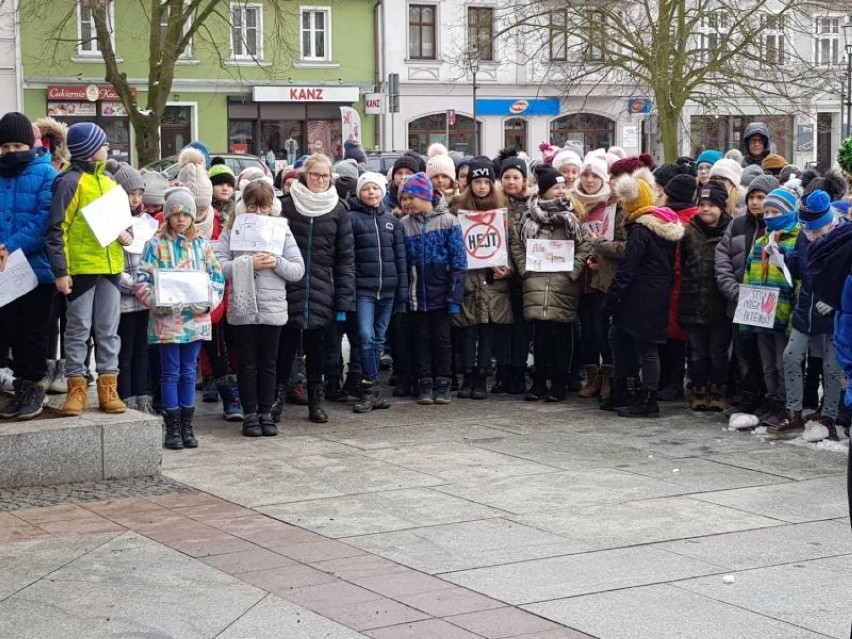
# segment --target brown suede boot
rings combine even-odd
[[[119,397],[117,389],[117,374],[100,374],[97,379],[97,392],[100,411],[111,414],[123,413],[127,410],[126,406]]]
[[[603,400],[609,397],[612,392],[612,387],[613,365],[604,365],[600,367],[601,386],[600,389],[599,398]]]
[[[690,399],[690,408],[694,411],[704,411],[708,410],[708,406],[705,387],[693,387]]]
[[[586,377],[586,382],[584,387],[579,392],[579,396],[583,398],[592,398],[600,396],[602,380],[598,366],[591,365],[584,366]]]
[[[730,406],[726,399],[726,394],[727,390],[726,386],[712,385],[709,396],[709,402],[707,408],[708,411],[718,412],[726,410],[731,407]]]
[[[87,385],[87,379],[83,376],[67,377],[67,394],[64,402],[60,410],[61,416],[80,416],[86,408],[88,404]]]

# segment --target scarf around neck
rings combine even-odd
[[[536,198],[530,202],[527,214],[523,218],[520,231],[521,236],[524,240],[531,239],[550,239],[555,228],[563,225],[569,237],[576,238],[582,235],[579,222],[571,210],[570,202],[564,198],[549,200],[544,200]]]
[[[26,151],[12,152],[8,152],[0,157],[0,174],[4,177],[14,177],[23,172],[32,161],[36,158],[36,154],[35,150],[31,149]]]
[[[599,204],[608,200],[611,193],[610,188],[608,183],[604,183],[601,189],[596,194],[587,194],[579,189],[579,179],[570,195],[581,205],[584,212],[589,211]]]
[[[289,193],[298,212],[307,217],[318,217],[326,214],[332,211],[339,204],[339,197],[335,189],[331,188],[323,192],[319,193],[313,192],[296,180],[292,185]]]
[[[200,217],[201,212],[199,211],[196,216],[195,224],[200,236],[208,240],[208,241],[212,239],[212,234],[214,226],[214,215],[212,208],[208,207],[204,212],[204,218]]]

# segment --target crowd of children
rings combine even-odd
[[[843,392],[852,363],[846,330],[852,313],[848,212],[852,140],[845,142],[836,167],[824,174],[799,170],[771,152],[769,129],[755,122],[744,131],[741,151],[703,150],[698,156],[656,166],[649,155],[627,157],[619,147],[591,150],[542,144],[543,161],[506,148],[496,158],[455,156],[433,144],[426,159],[411,151],[398,158],[387,176],[367,171],[358,148],[336,165],[320,153],[302,158],[272,181],[249,169],[238,175],[196,141],[181,152],[176,180],[109,160],[107,135],[94,123],[65,126],[45,118],[34,125],[18,112],[0,118],[0,271],[21,251],[38,283],[0,308],[0,367],[10,365],[15,380],[0,418],[24,420],[40,416],[48,392],[65,392],[60,414],[74,417],[85,411],[94,367],[99,409],[113,414],[130,408],[163,416],[166,448],[197,447],[193,423],[198,372],[204,401],[221,401],[224,420],[240,422],[247,437],[275,436],[286,404],[307,405],[310,421],[326,423],[325,401],[352,401],[355,413],[392,407],[381,391],[380,371],[391,357],[393,395],[428,405],[504,394],[551,402],[563,402],[570,394],[628,418],[658,416],[660,402],[688,399],[691,410],[754,414],[741,428],[763,425],[771,436],[839,439],[848,425]],[[474,263],[464,228],[482,215],[501,224],[503,259],[485,267]],[[126,198],[132,224],[104,242],[90,225],[91,207],[116,193]],[[166,282],[196,282],[191,298],[169,296]],[[759,296],[761,312],[748,314],[745,307]],[[350,348],[345,365],[341,345],[345,334]]]

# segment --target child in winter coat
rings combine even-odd
[[[591,248],[588,234],[572,212],[563,175],[546,165],[537,175],[540,195],[531,199],[526,213],[514,230],[510,244],[514,265],[523,280],[524,318],[533,325],[535,368],[533,385],[524,398],[530,402],[542,399],[553,402],[565,400],[567,379],[572,357],[571,324],[576,322],[582,276]],[[527,257],[532,240],[557,240],[574,242],[573,263],[564,265],[564,270],[553,272],[528,268]]]
[[[486,399],[487,395],[486,383],[487,371],[491,363],[492,355],[496,355],[498,369],[504,370],[509,365],[511,355],[508,328],[513,321],[510,297],[510,279],[513,268],[506,266],[475,269],[468,269],[465,281],[464,300],[459,314],[453,318],[453,325],[460,328],[462,357],[464,364],[463,382],[458,391],[458,398]],[[505,212],[505,200],[495,186],[495,174],[492,162],[486,159],[475,158],[469,162],[468,187],[452,201],[458,215],[500,209]]]
[[[728,194],[724,185],[710,179],[699,190],[698,213],[689,221],[679,248],[681,264],[681,282],[678,313],[678,323],[686,329],[689,346],[689,372],[692,383],[691,409],[697,411],[721,411],[728,408],[725,398],[729,366],[728,354],[731,340],[731,325],[726,313],[726,299],[718,287],[715,276],[715,249],[731,220],[727,213]]]
[[[450,404],[452,366],[450,336],[451,315],[459,314],[464,294],[464,281],[467,263],[459,220],[450,213],[443,197],[433,190],[432,183],[425,173],[418,173],[404,180],[400,188],[400,204],[407,214],[401,221],[404,235],[409,275],[409,305],[415,349],[415,366],[418,383],[418,404]]]
[[[175,187],[167,190],[164,200],[165,223],[146,247],[139,265],[135,295],[149,309],[148,342],[159,345],[161,369],[161,399],[166,430],[164,446],[171,449],[193,448],[199,445],[193,431],[196,367],[202,341],[211,339],[210,311],[220,304],[224,288],[224,280],[221,268],[208,241],[200,236],[194,224],[196,205],[193,193],[184,187]],[[178,269],[204,272],[208,275],[210,291],[209,303],[167,305],[158,303],[157,284],[160,271]]]
[[[225,162],[212,164],[208,172],[208,176],[212,185],[212,206],[221,224],[224,225],[233,214],[235,206],[234,197],[236,182],[236,178],[233,171]],[[218,158],[214,158],[214,163]]]
[[[659,345],[666,342],[671,283],[673,279],[676,247],[684,232],[676,213],[667,207],[655,207],[654,178],[648,169],[640,169],[631,174],[620,177],[615,182],[615,192],[624,209],[627,238],[624,258],[608,291],[603,310],[604,314],[611,317],[613,325],[633,338],[640,369],[641,386],[630,406],[618,410],[619,415],[626,417],[646,417],[660,414],[656,396],[660,375]]]
[[[124,253],[125,267],[120,279],[121,301],[121,316],[118,332],[120,339],[118,390],[119,396],[129,408],[156,415],[152,405],[148,385],[148,368],[149,360],[147,335],[149,316],[149,311],[136,297],[134,293],[139,265],[144,247],[131,251],[126,248]],[[159,227],[158,221],[146,213],[143,203],[144,182],[140,173],[130,165],[110,160],[107,166],[117,182],[128,194],[130,208],[137,224],[148,229],[146,237],[152,237]]]
[[[228,321],[240,346],[237,353],[239,391],[244,414],[242,433],[246,437],[275,436],[279,432],[271,414],[275,397],[278,344],[282,328],[287,322],[286,282],[299,281],[304,275],[304,262],[286,220],[277,217],[276,222],[286,229],[282,246],[272,251],[245,251],[231,248],[234,221],[244,214],[269,216],[276,200],[272,187],[266,181],[258,180],[247,185],[239,202],[215,246],[215,251],[226,278],[230,283],[230,302],[228,310]]]

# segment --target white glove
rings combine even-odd
[[[815,305],[816,310],[820,315],[827,316],[834,312],[834,308],[824,302],[818,301]]]

